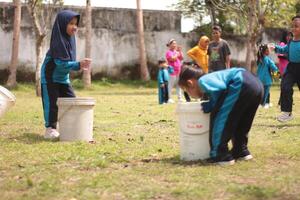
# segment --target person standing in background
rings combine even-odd
[[[205,72],[203,73],[208,73],[208,56],[207,51],[210,40],[209,39],[207,36],[202,36],[199,41],[197,46],[194,47],[187,52],[187,54],[192,60],[196,62],[196,64]]]
[[[222,31],[221,27],[215,25],[212,29],[212,39],[213,39],[209,44],[208,48],[209,64],[209,72],[217,71],[230,68],[230,54],[231,54],[229,46],[226,40],[222,39],[221,36]]]
[[[181,70],[181,62],[183,59],[183,55],[180,47],[177,46],[177,43],[175,39],[170,39],[167,44],[167,47],[170,49],[166,52],[166,56],[165,54],[169,66],[173,67],[174,71],[170,76],[169,83],[168,87],[169,97],[168,103],[174,103],[174,101],[171,97],[172,93],[172,89],[175,85],[176,89],[176,93],[179,101],[182,101],[182,96],[180,87],[178,86],[178,82],[179,74]]]

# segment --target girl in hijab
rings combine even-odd
[[[79,70],[81,69],[86,70],[90,67],[91,60],[87,58],[80,61],[76,61],[76,50],[75,33],[77,32],[80,16],[79,14],[69,10],[62,10],[57,15],[53,27],[51,36],[50,47],[47,53],[41,69],[41,77],[42,99],[46,131],[45,132],[44,138],[49,139],[53,139],[59,137],[59,134],[56,128],[58,109],[56,103],[58,97],[76,97],[70,83],[69,74],[70,70]]]
[[[206,73],[208,73],[208,56],[207,52],[209,41],[210,41],[208,37],[206,36],[202,36],[199,41],[197,46],[194,47],[187,52],[187,54],[191,59],[195,61],[198,66],[202,68],[202,70]]]

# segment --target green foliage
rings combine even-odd
[[[216,19],[216,23],[220,24],[223,28],[225,32],[229,33],[244,34],[247,32],[247,27],[248,23],[247,19],[248,15],[248,2],[243,0],[238,1],[226,0],[180,0],[176,7],[177,9],[182,11],[185,16],[194,18],[198,26],[202,26],[204,17],[212,14],[212,12],[215,13]],[[289,26],[291,17],[295,15],[300,9],[299,2],[296,0],[257,0],[257,11],[256,16],[258,19],[257,24],[262,23],[264,27],[271,27],[286,28]],[[211,22],[213,20],[211,15]]]
[[[268,0],[263,0],[262,3],[263,6],[265,11],[265,15],[266,27],[283,28],[289,28],[290,26],[292,17],[296,15],[297,11],[297,0],[276,0],[271,1],[273,3],[269,3],[270,1]]]

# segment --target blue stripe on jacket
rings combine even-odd
[[[42,65],[41,72],[41,82],[42,84],[46,84],[47,82],[51,81],[56,83],[69,84],[70,82],[69,76],[70,70],[80,70],[80,63],[76,61],[65,61],[58,59],[52,59],[50,56],[46,56],[46,57]],[[48,79],[49,77],[47,76],[51,76],[50,77],[51,80]]]

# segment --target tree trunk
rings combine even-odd
[[[91,58],[91,34],[92,26],[91,17],[92,19],[91,12],[92,14],[91,6],[91,2],[90,0],[86,0],[86,6],[85,15],[86,19],[85,24],[86,29],[85,38],[85,57],[87,58]],[[87,88],[91,86],[91,68],[87,69],[89,70],[84,70],[83,73],[83,83],[85,88]]]
[[[248,27],[247,44],[246,62],[246,69],[250,71],[251,71],[252,64],[251,66],[253,55],[252,57],[253,48],[253,40],[255,42],[255,34],[256,34],[254,30],[254,24],[256,15],[255,13],[256,1],[254,0],[249,0],[248,3]],[[254,47],[255,45],[254,43]]]
[[[150,79],[148,68],[147,66],[146,53],[144,38],[144,34],[143,19],[143,12],[141,8],[141,1],[139,0],[137,0],[137,28],[139,44],[139,48],[140,64],[140,71],[141,79],[144,81],[149,81]]]
[[[45,35],[39,35],[41,36],[36,36],[36,65],[35,78],[36,90],[36,94],[37,96],[41,96],[41,68],[43,55],[42,48],[44,43],[45,37]]]
[[[34,2],[31,2],[31,3],[27,5],[27,9],[31,16],[33,20],[33,24],[35,33],[36,41],[36,70],[35,74],[36,86],[36,94],[37,96],[41,96],[41,85],[40,78],[41,74],[42,54],[42,46],[44,42],[46,35],[44,31],[42,31],[42,29],[41,25],[37,16],[37,12],[36,7],[33,6]]]
[[[11,60],[9,68],[9,74],[8,79],[6,85],[9,88],[15,88],[17,84],[16,79],[17,68],[18,60],[19,40],[20,32],[21,12],[21,4],[20,0],[14,0],[14,7],[15,5],[14,14],[14,23],[13,36],[12,51]]]

